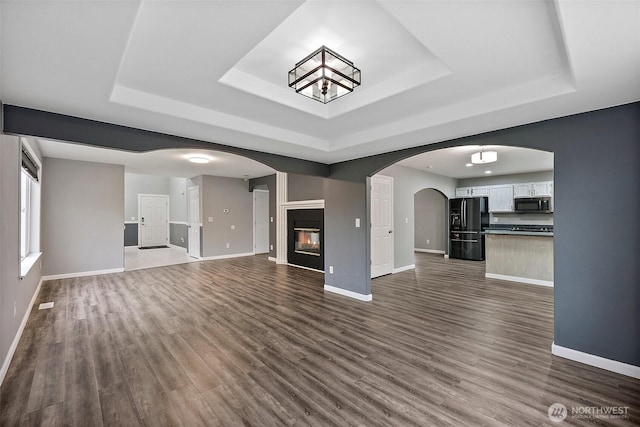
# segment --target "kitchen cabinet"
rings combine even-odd
[[[514,184],[514,197],[541,197],[545,196],[549,197],[553,196],[553,181],[547,181],[543,182],[529,183],[518,184]]]
[[[514,212],[514,185],[505,185],[503,186],[491,186],[489,190],[489,212]]]
[[[478,186],[474,187],[460,187],[455,189],[455,194],[457,198],[466,197],[478,197],[489,196],[489,187],[483,186]]]

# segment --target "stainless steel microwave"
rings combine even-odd
[[[527,198],[514,198],[514,209],[516,213],[552,213],[551,202],[551,197],[529,197]]]

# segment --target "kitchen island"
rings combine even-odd
[[[548,286],[553,286],[553,231],[514,231],[507,229],[487,229],[485,232],[486,277],[504,280]]]

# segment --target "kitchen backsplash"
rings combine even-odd
[[[490,213],[490,224],[502,224],[525,225],[553,225],[553,214],[526,214],[504,213]]]

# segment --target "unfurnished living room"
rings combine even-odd
[[[438,1],[434,0],[90,1],[0,0],[0,426],[299,426],[467,426],[640,425],[640,267],[640,0]]]

